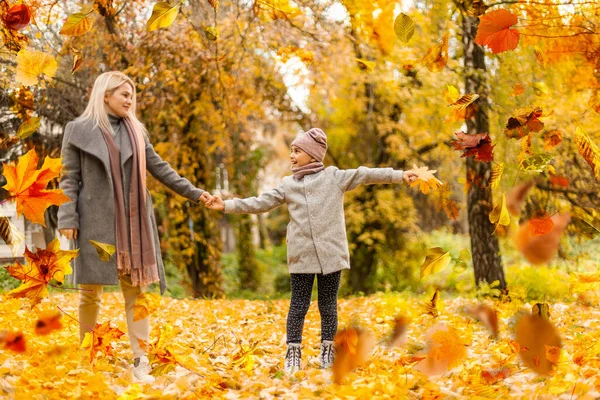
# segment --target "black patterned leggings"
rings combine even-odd
[[[287,343],[301,343],[302,339],[302,333],[305,317],[310,305],[312,289],[315,276],[317,277],[318,297],[318,306],[321,318],[321,340],[328,340],[332,341],[337,331],[338,320],[337,319],[337,296],[340,283],[341,270],[333,273],[325,275],[321,274],[291,274],[291,300],[290,307],[287,319]]]

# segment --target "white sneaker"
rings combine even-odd
[[[150,375],[151,368],[149,360],[145,355],[134,360],[133,374],[135,378],[143,382],[147,383],[151,383],[155,381],[154,377]]]
[[[284,363],[284,369],[287,374],[293,374],[297,371],[301,369],[301,345],[297,343],[290,343],[288,344]]]

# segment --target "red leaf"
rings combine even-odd
[[[0,332],[0,343],[4,343],[4,348],[11,350],[18,353],[22,353],[26,351],[26,342],[24,336],[21,332],[16,331],[12,332]]]
[[[559,186],[565,188],[569,187],[569,179],[563,176],[557,175],[551,175],[549,179],[552,186]]]
[[[491,11],[480,17],[480,21],[475,41],[478,45],[486,46],[491,49],[494,54],[514,49],[517,47],[519,40],[519,32],[515,29],[509,28],[517,23],[517,16],[509,11],[502,9]]]
[[[528,223],[528,228],[530,235],[535,236],[544,235],[552,231],[554,224],[549,215],[544,210],[540,210],[535,212],[531,218]]]
[[[500,368],[489,370],[485,370],[481,371],[481,375],[486,381],[490,385],[505,379],[511,375],[511,369],[507,367],[500,367]]]
[[[31,14],[29,8],[24,4],[18,4],[11,7],[8,11],[3,17],[3,21],[5,25],[8,29],[14,30],[18,30],[22,29],[28,25],[31,18]]]
[[[512,138],[520,139],[532,132],[538,132],[544,128],[544,124],[538,118],[542,116],[543,111],[540,107],[534,106],[530,106],[515,110],[513,114],[508,121],[504,132],[509,139]]]
[[[461,158],[470,156],[474,156],[475,161],[489,162],[493,161],[493,153],[492,153],[494,145],[491,145],[491,139],[488,133],[471,134],[467,134],[461,131],[455,133],[456,139],[451,143],[456,150],[467,150],[461,156]]]

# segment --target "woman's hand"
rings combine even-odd
[[[407,183],[411,183],[417,180],[418,179],[418,175],[412,170],[408,170],[403,172],[403,180]]]
[[[209,193],[210,192],[204,191],[200,197],[199,196],[198,201],[200,201],[205,204],[204,205],[208,207],[213,200],[213,196]]]
[[[78,235],[78,229],[60,229],[59,232],[68,239],[71,240],[76,239]]]
[[[213,196],[212,201],[209,203],[205,204],[207,208],[211,209],[212,210],[216,210],[223,211],[225,207],[224,208],[224,203],[223,199],[219,196],[215,195],[217,196]]]

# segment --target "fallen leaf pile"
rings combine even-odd
[[[514,302],[480,306],[475,299],[444,299],[444,306],[435,317],[426,312],[422,304],[431,301],[430,295],[381,294],[339,301],[339,318],[337,372],[319,369],[320,320],[316,302],[312,302],[304,327],[303,368],[290,378],[283,373],[286,316],[290,301],[198,300],[163,298],[161,308],[150,316],[153,330],[148,348],[156,383],[145,384],[132,380],[130,348],[126,328],[121,293],[104,293],[96,339],[89,334],[89,343],[97,347],[93,366],[90,362],[90,348],[79,348],[79,323],[64,315],[58,318],[56,304],[70,316],[77,316],[77,293],[55,293],[40,302],[32,312],[28,300],[3,296],[0,311],[0,398],[78,398],[127,399],[144,398],[179,399],[214,398],[448,398],[571,398],[595,398],[599,396],[600,310],[575,303],[550,303],[550,320],[529,313],[533,305]],[[596,284],[598,280],[580,276],[576,279],[586,284]],[[390,339],[404,338],[391,346]],[[101,333],[106,340],[97,340]]]

